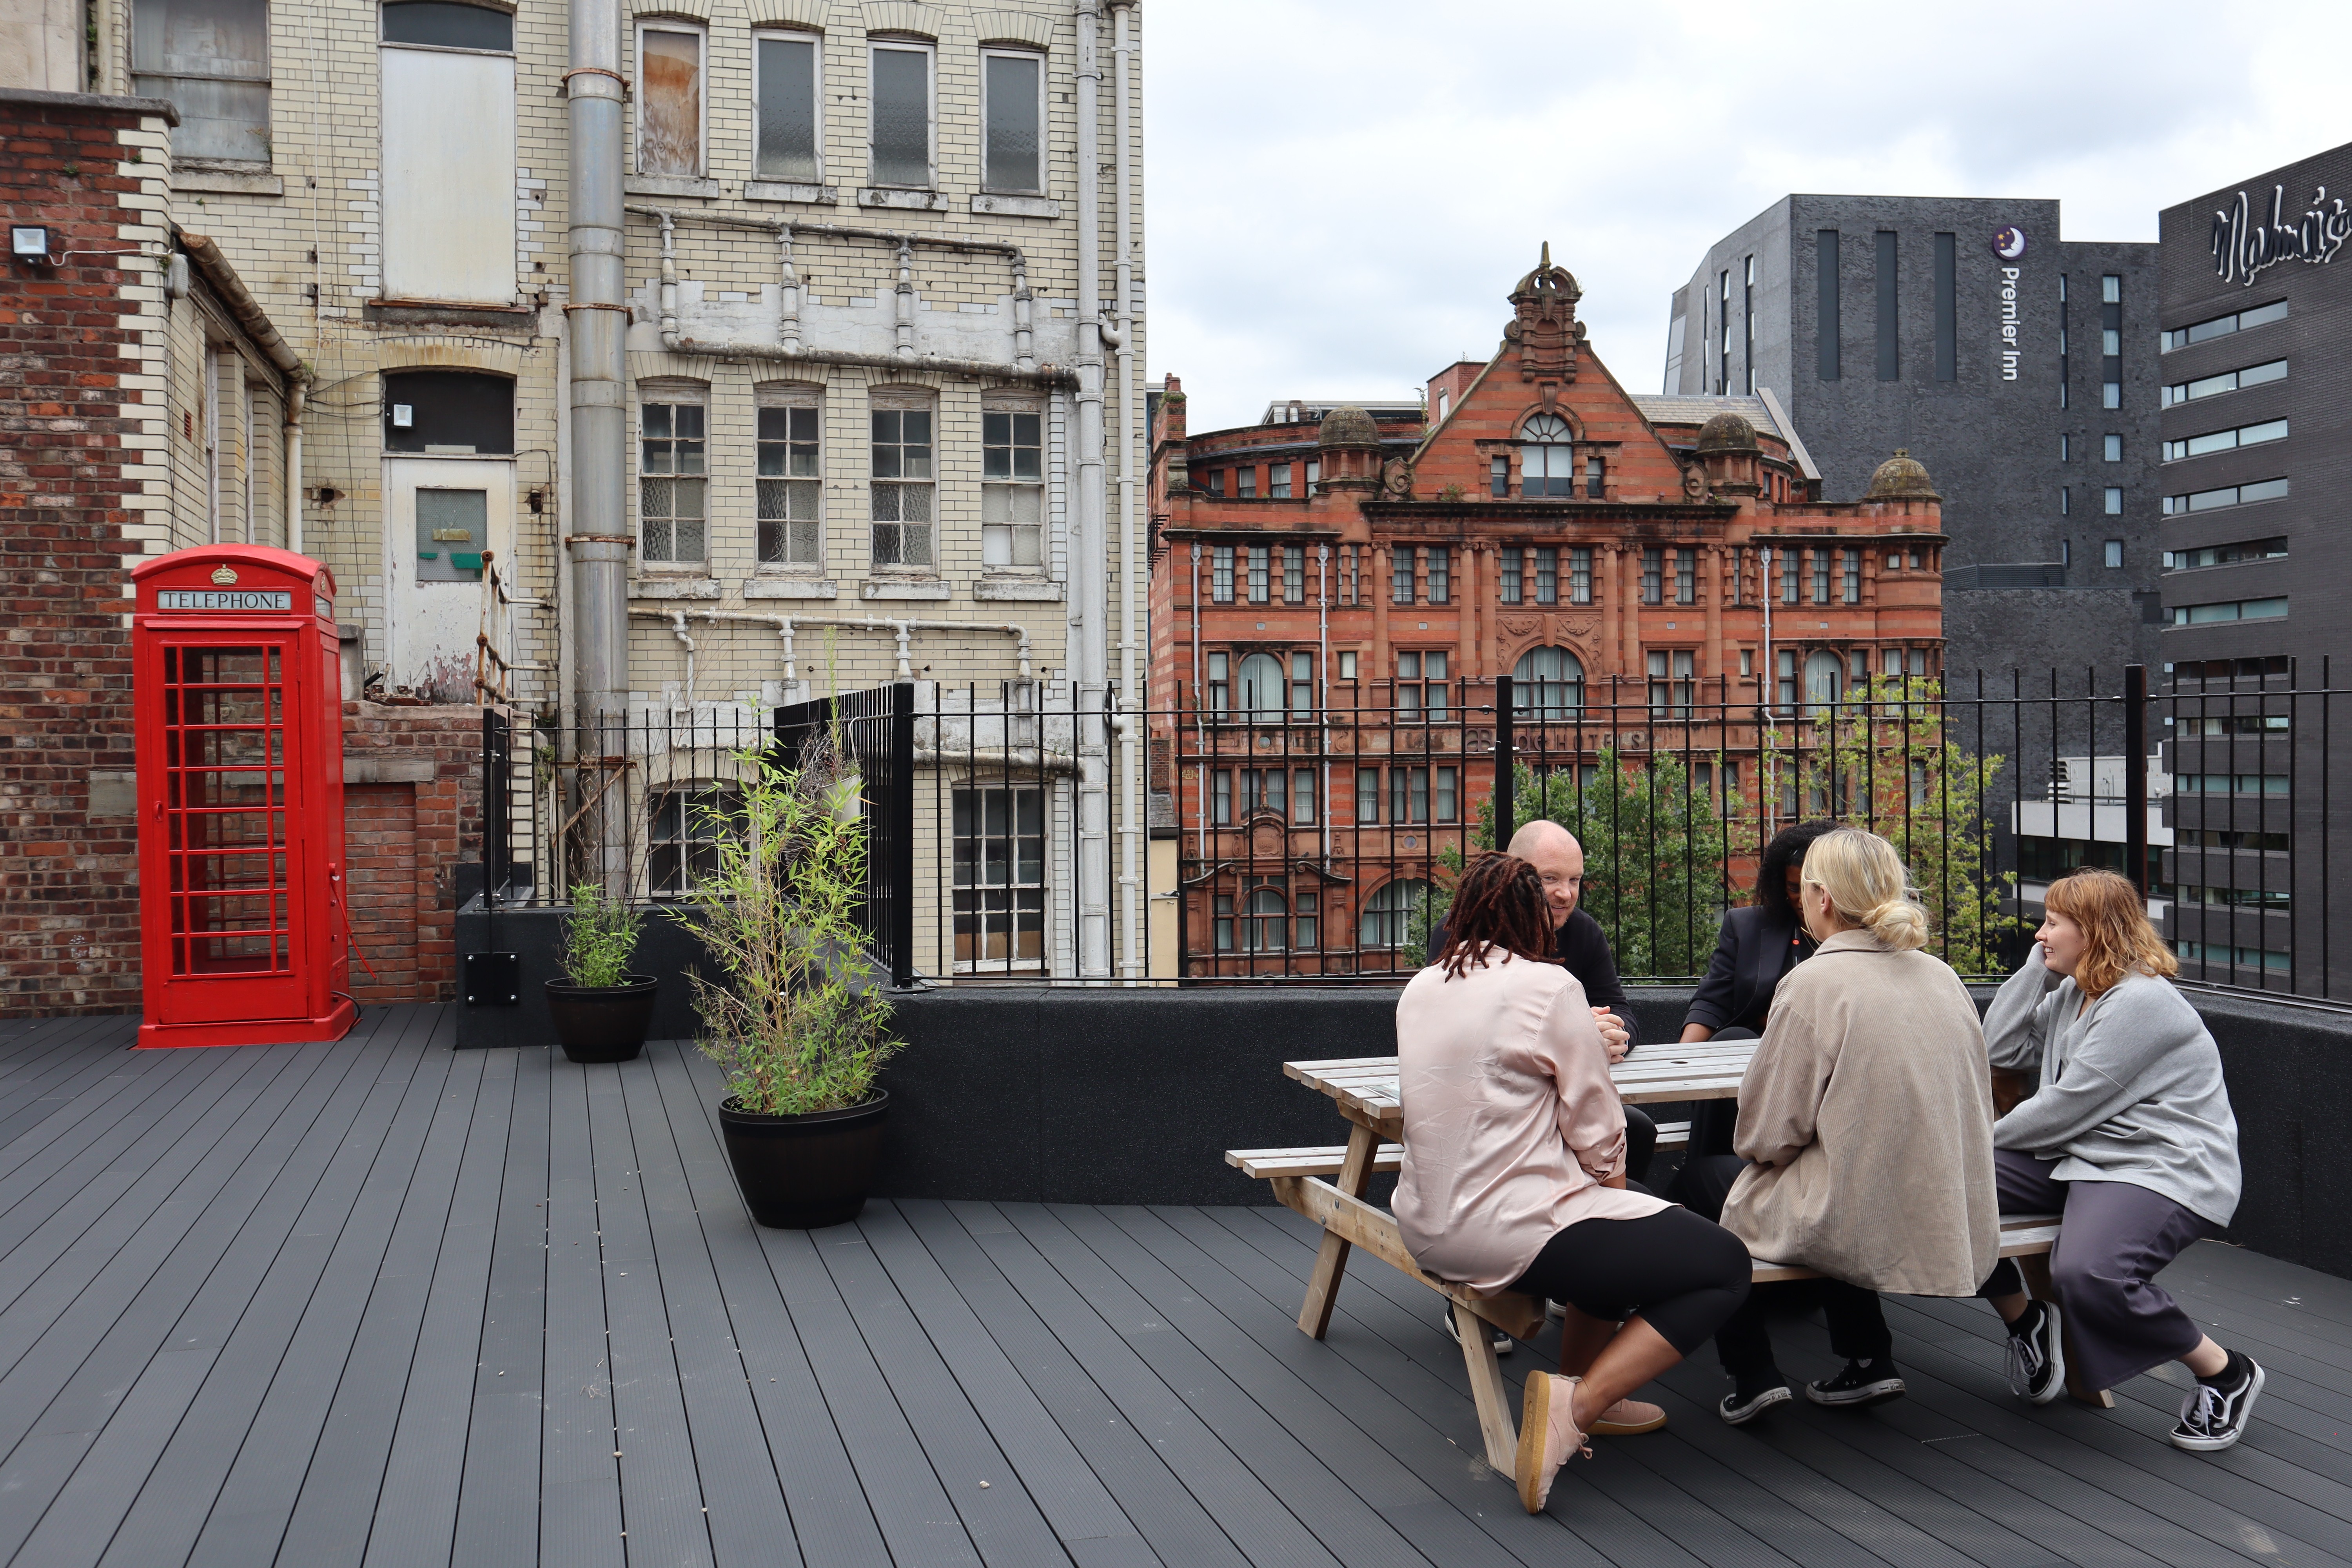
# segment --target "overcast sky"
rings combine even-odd
[[[2061,198],[2067,239],[2155,239],[2160,207],[2352,139],[2352,101],[2340,86],[2352,58],[2352,4],[2214,0],[1927,6],[1875,4],[1577,5],[1460,0],[1164,0],[1145,7],[1150,374],[1183,379],[1193,433],[1252,422],[1273,396],[1408,397],[1443,364],[1491,354],[1508,310],[1503,297],[1546,242],[1580,281],[1593,346],[1633,391],[1659,389],[1668,300],[1712,242],[1790,191]]]

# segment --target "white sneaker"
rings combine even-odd
[[[2195,1452],[2217,1452],[2233,1446],[2242,1436],[2266,1377],[2263,1368],[2249,1357],[2246,1361],[2247,1372],[2234,1388],[2221,1389],[2199,1380],[2182,1404],[2180,1420],[2168,1436],[2174,1447]]]
[[[1505,1356],[1513,1353],[1517,1342],[1507,1333],[1499,1330],[1493,1330],[1491,1342],[1497,1356]],[[1450,1307],[1444,1310],[1440,1323],[1448,1335],[1458,1344],[1460,1341],[1453,1310]]]

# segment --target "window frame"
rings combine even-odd
[[[827,445],[823,390],[800,384],[770,383],[754,385],[752,444],[753,468],[754,573],[767,574],[822,574],[827,563],[828,541],[824,474]],[[760,473],[761,416],[771,410],[813,411],[816,428],[816,475],[797,477],[790,472],[792,447],[796,444],[789,433],[784,440],[786,473],[779,477]],[[808,562],[794,561],[791,553],[791,527],[799,520],[789,517],[789,489],[785,518],[772,520],[761,515],[760,480],[781,478],[781,482],[814,484],[816,498],[814,560]],[[772,522],[782,527],[784,551],[781,559],[770,560],[762,552],[761,532]]]
[[[173,152],[176,165],[188,169],[218,168],[234,171],[266,171],[275,168],[275,54],[273,36],[276,4],[264,4],[260,32],[261,53],[259,76],[236,76],[215,72],[175,72],[165,69],[142,69],[140,64],[139,0],[133,0],[120,15],[125,36],[121,46],[131,92],[164,98],[177,108],[180,101],[168,90],[148,93],[140,79],[168,86],[187,80],[261,88],[265,108],[261,131],[267,141],[264,157],[251,159]],[[387,47],[382,36],[382,3],[377,4],[378,47]],[[409,48],[434,48],[442,47],[396,44],[388,47]],[[500,51],[455,50],[451,52],[497,54]],[[171,58],[159,50],[159,66]]]
[[[980,190],[984,193],[1043,197],[1047,194],[1048,133],[1048,57],[1043,49],[991,44],[980,47]],[[992,184],[989,182],[990,73],[985,62],[993,56],[1024,59],[1035,63],[1037,78],[1036,106],[1037,184],[1026,189]],[[936,177],[936,148],[932,161]]]
[[[867,457],[866,492],[866,561],[868,571],[931,578],[942,575],[940,509],[940,426],[939,399],[927,390],[919,395],[902,388],[879,386],[869,389],[864,422]],[[904,519],[882,520],[873,517],[877,484],[923,485],[930,491],[929,518],[919,525],[929,529],[929,563],[906,563],[903,536],[900,542],[900,561],[886,563],[877,559],[875,529],[883,526],[904,528],[912,525]],[[873,473],[874,419],[877,415],[922,413],[929,418],[928,477],[910,479],[904,475],[878,476]],[[893,444],[902,449],[907,446],[902,426],[899,439]]]
[[[761,183],[824,184],[826,175],[824,67],[824,37],[822,33],[790,26],[762,26],[751,28],[752,120],[751,133],[751,180]],[[814,173],[805,182],[796,177],[763,174],[758,167],[761,108],[763,98],[760,45],[765,41],[804,43],[811,47],[813,60],[812,85],[814,94],[813,144]]]
[[[940,153],[939,137],[939,47],[935,40],[888,36],[868,37],[866,44],[867,72],[866,98],[867,112],[867,184],[878,189],[938,191],[939,184]],[[883,180],[877,174],[876,153],[875,56],[885,51],[918,53],[926,60],[927,100],[927,178],[919,184]]]
[[[635,383],[635,405],[631,447],[632,494],[640,568],[656,568],[656,574],[709,575],[711,566],[711,389],[708,383],[675,378],[649,378]],[[701,548],[698,556],[682,559],[677,555],[675,526],[679,515],[674,508],[666,521],[673,526],[668,553],[657,559],[646,549],[643,481],[648,479],[691,479],[702,481]],[[646,436],[646,410],[649,405],[698,407],[701,414],[701,471],[689,474],[677,468],[648,474],[645,461],[646,441],[661,438],[672,443],[688,438],[674,434],[658,438]]]
[[[646,897],[656,900],[680,900],[697,897],[707,879],[694,874],[695,849],[709,846],[709,879],[720,874],[720,847],[728,841],[730,826],[741,823],[741,784],[727,779],[668,780],[648,792],[646,805]],[[678,801],[677,836],[663,837],[663,811],[674,799]],[[656,868],[665,849],[677,855],[672,886],[658,875]]]
[[[633,175],[645,178],[700,179],[710,178],[710,29],[709,22],[676,16],[642,16],[635,20],[634,61],[638,89],[629,95],[632,106],[630,163]],[[645,98],[643,88],[646,36],[655,30],[695,37],[698,46],[698,123],[695,166],[690,172],[649,171],[644,167]]]
[[[1036,578],[1047,574],[1051,566],[1051,522],[1048,514],[1046,486],[1047,456],[1051,446],[1050,418],[1045,402],[1041,398],[999,395],[983,395],[981,411],[982,518],[982,561],[983,574]],[[1037,476],[1034,480],[1018,477],[1016,453],[1022,449],[1017,425],[1009,429],[1013,438],[1004,445],[1012,475],[992,478],[987,474],[988,422],[998,416],[1010,418],[1033,417],[1037,420]],[[1006,493],[1008,512],[1013,490],[1026,490],[1034,494],[1037,515],[1034,523],[1010,517],[997,523],[986,521],[990,490]],[[1036,562],[1029,565],[1018,563],[1019,540],[1015,530],[1034,527],[1036,531]],[[991,529],[1004,529],[1007,562],[990,563],[988,535]],[[939,467],[935,447],[934,471]]]
[[[1053,905],[1053,828],[1050,793],[1045,784],[1016,780],[1010,783],[977,776],[950,784],[949,913],[951,961],[956,973],[1041,972],[1050,964]],[[1007,952],[1002,959],[985,953],[991,915],[1003,916]],[[987,881],[991,842],[1006,844],[1006,881]],[[1008,806],[1006,832],[991,833],[987,815],[991,796],[1003,795]],[[1021,920],[1033,913],[1036,921],[1037,952],[1034,956],[1020,954]],[[967,933],[959,928],[968,913],[961,905],[968,894],[975,905],[968,915],[976,921],[971,953],[959,951]],[[1034,804],[1038,830],[1033,834],[1022,830],[1022,810],[1024,801]],[[973,831],[961,831],[957,808],[970,800]],[[1008,906],[1001,911],[985,908],[989,893],[1004,895]],[[1024,862],[1020,849],[1024,840],[1034,841],[1038,852],[1033,861]],[[979,847],[969,858],[959,852],[967,841]],[[1025,864],[1036,868],[1034,880],[1021,876]],[[974,868],[971,880],[965,880],[967,864]],[[1034,897],[1034,908],[1021,907]]]

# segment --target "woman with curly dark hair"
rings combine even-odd
[[[1550,959],[1552,934],[1541,878],[1530,864],[1506,853],[1476,858],[1458,883],[1444,949],[1405,988],[1396,1013],[1403,1152],[1393,1208],[1405,1245],[1423,1269],[1486,1293],[1511,1290],[1571,1304],[1563,1341],[1563,1376],[1537,1371],[1528,1380],[1516,1476],[1524,1507],[1540,1512],[1556,1472],[1606,1417],[1614,1430],[1654,1429],[1664,1414],[1627,1397],[1713,1334],[1746,1296],[1751,1266],[1745,1247],[1716,1225],[1624,1185],[1625,1121],[1598,1027],[1578,979]]]

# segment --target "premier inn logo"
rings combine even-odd
[[[2027,248],[2027,239],[2023,230],[2012,226],[2003,227],[1997,232],[1991,242],[1992,252],[2003,261],[2014,261],[2022,258]]]
[[[236,572],[228,565],[222,564],[211,575],[211,580],[215,585],[226,586],[233,585],[239,580]]]

